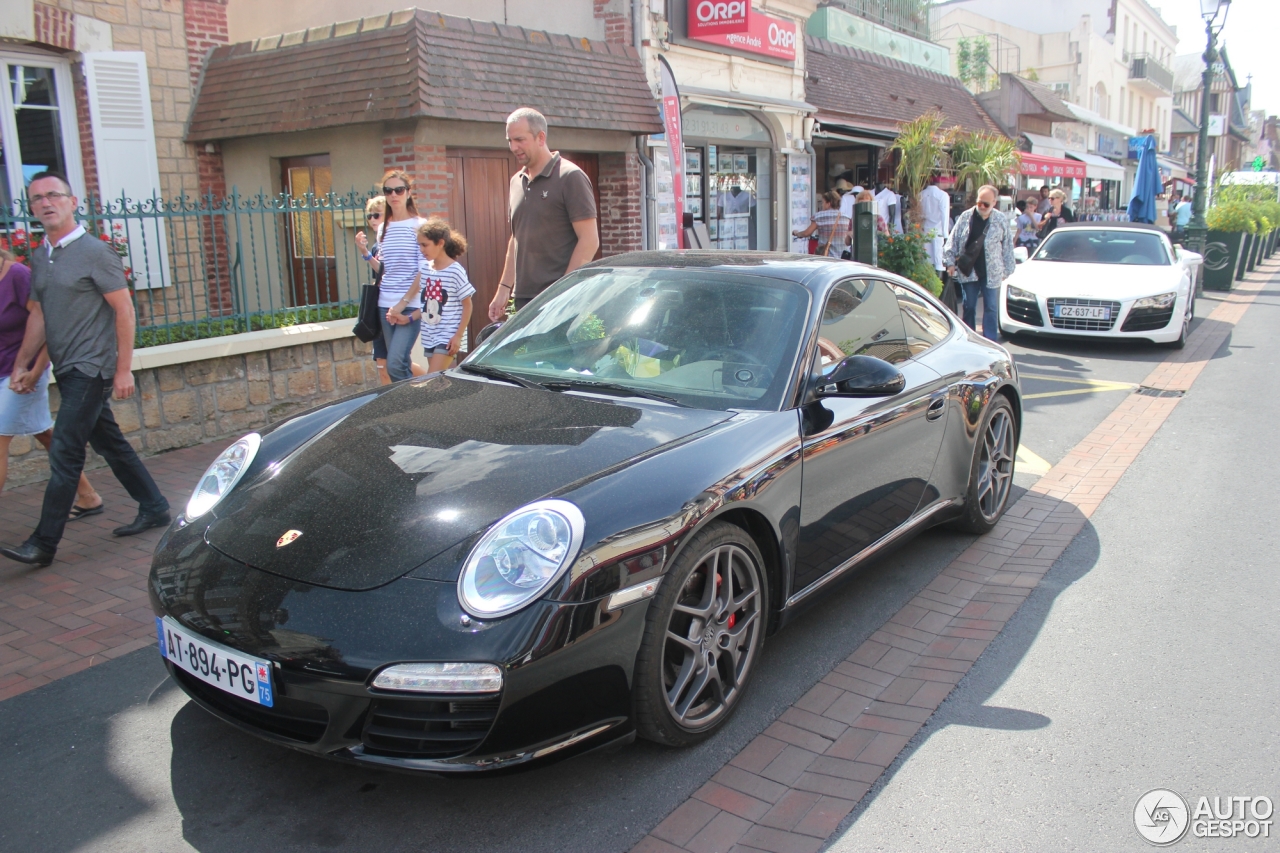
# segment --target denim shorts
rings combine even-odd
[[[429,346],[424,346],[424,355],[428,357],[435,355],[448,355],[448,344],[439,344],[441,345]]]
[[[387,357],[387,350],[384,338],[380,334],[372,343],[373,350],[372,357],[375,361],[380,360],[385,361]]]

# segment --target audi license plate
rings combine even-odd
[[[271,664],[236,652],[224,646],[198,637],[168,616],[156,618],[160,652],[162,656],[191,675],[230,694],[267,707],[273,707],[273,694],[271,680]]]
[[[1068,318],[1106,321],[1111,319],[1111,308],[1103,306],[1087,306],[1057,305],[1055,309],[1055,315],[1060,318]]]

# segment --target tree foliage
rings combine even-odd
[[[889,149],[899,153],[900,157],[896,175],[899,189],[912,200],[912,209],[916,209],[916,202],[933,172],[949,168],[949,158],[947,150],[953,134],[943,128],[943,116],[936,110],[930,110],[912,121],[902,124],[897,138]]]
[[[1020,154],[1013,139],[999,135],[983,133],[958,133],[953,136],[951,147],[951,161],[957,181],[969,193],[975,192],[978,187],[984,184],[1000,186],[1009,184],[1010,177],[1018,172],[1020,167]]]

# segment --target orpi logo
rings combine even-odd
[[[770,45],[794,51],[796,44],[796,34],[794,29],[786,29],[780,26],[776,23],[770,23],[768,30],[768,38]]]
[[[689,35],[693,37],[717,34],[740,33],[748,31],[751,7],[748,0],[691,0],[689,7]]]
[[[1137,830],[1143,839],[1157,846],[1165,846],[1177,843],[1185,834],[1189,825],[1189,809],[1184,799],[1177,793],[1167,789],[1155,789],[1143,795],[1136,804],[1134,810],[1134,820]]]

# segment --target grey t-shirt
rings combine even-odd
[[[117,343],[115,328],[115,312],[103,296],[126,287],[122,260],[109,245],[83,232],[70,242],[65,238],[58,246],[50,248],[46,242],[32,253],[31,298],[40,303],[44,319],[49,356],[57,374],[74,368],[90,376],[112,377],[116,371]]]

